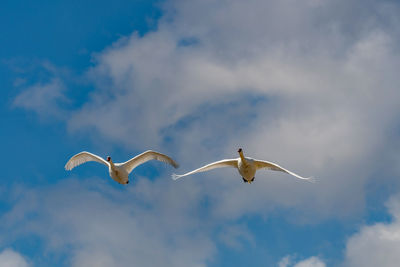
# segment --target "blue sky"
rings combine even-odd
[[[0,243],[0,266],[277,266],[281,267],[358,266],[396,266],[400,259],[399,120],[400,9],[397,1],[325,0],[241,1],[165,0],[161,1],[65,2],[43,1],[40,5],[26,1],[6,1],[0,10],[0,40],[1,128]],[[95,163],[88,163],[69,172],[64,171],[64,165],[70,156],[85,149],[104,157],[111,155],[115,161],[123,161],[147,149],[153,149],[170,155],[180,163],[179,174],[220,159],[236,157],[237,147],[243,147],[246,156],[273,161],[301,175],[317,177],[317,184],[305,183],[287,175],[273,172],[258,172],[255,183],[245,185],[235,170],[222,169],[196,175],[177,181],[170,179],[173,169],[159,162],[151,162],[134,169],[129,186],[121,186],[110,179],[105,168]]]

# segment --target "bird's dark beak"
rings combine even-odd
[[[241,153],[242,152],[242,148],[239,148],[238,151],[238,153]]]

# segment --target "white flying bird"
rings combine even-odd
[[[67,170],[71,170],[75,167],[89,161],[95,161],[103,164],[107,166],[109,170],[110,177],[117,182],[121,184],[129,184],[129,179],[128,177],[132,170],[138,166],[150,160],[156,160],[164,162],[169,164],[176,168],[179,166],[174,160],[167,156],[163,154],[153,151],[149,150],[149,151],[144,152],[125,162],[121,163],[113,163],[110,156],[107,157],[107,161],[100,157],[91,153],[84,151],[77,154],[70,158],[70,160],[66,163],[65,168]]]
[[[253,182],[255,178],[255,174],[257,170],[262,169],[267,169],[277,171],[281,171],[292,175],[300,179],[308,180],[313,181],[312,177],[308,178],[302,177],[290,171],[285,169],[274,163],[266,161],[258,160],[246,157],[244,157],[241,147],[238,151],[240,157],[235,159],[226,159],[209,164],[197,169],[182,175],[173,174],[172,177],[175,181],[176,180],[182,177],[190,175],[195,173],[202,172],[217,168],[226,167],[233,167],[238,169],[238,171],[242,177],[244,182],[249,183]]]

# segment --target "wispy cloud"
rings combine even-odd
[[[29,63],[23,62],[29,66],[23,67],[19,66],[22,63],[15,63],[12,65],[18,67],[20,76],[14,81],[14,85],[19,92],[14,98],[12,105],[13,107],[22,108],[34,112],[42,118],[55,118],[61,120],[65,120],[66,111],[65,107],[71,100],[66,96],[67,90],[66,80],[71,78],[66,69],[57,67],[47,61],[35,61]]]
[[[247,227],[246,227],[242,225],[233,225],[231,226],[226,226],[221,232],[219,238],[220,241],[227,246],[233,248],[237,250],[242,250],[249,246],[249,245],[255,247],[255,242],[254,238]]]
[[[68,100],[64,95],[65,87],[61,79],[56,78],[52,78],[48,83],[42,84],[37,84],[30,86],[26,88],[14,99],[13,106],[16,107],[22,108],[36,112],[38,115],[46,117],[47,116],[54,116],[58,117],[60,114],[60,103]]]

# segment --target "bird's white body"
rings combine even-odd
[[[121,163],[113,163],[110,157],[107,157],[107,161],[100,157],[91,153],[84,151],[79,153],[75,155],[66,163],[65,168],[67,170],[71,170],[75,167],[83,163],[90,161],[95,161],[103,164],[107,166],[109,170],[109,174],[112,179],[121,184],[129,184],[129,175],[133,169],[142,164],[150,160],[156,160],[168,163],[169,164],[176,168],[179,166],[175,161],[166,155],[150,150],[138,155],[131,159],[125,162]]]
[[[226,167],[232,167],[237,168],[238,172],[242,177],[244,182],[250,183],[254,181],[255,175],[257,170],[262,169],[268,169],[277,171],[281,171],[292,175],[297,178],[306,180],[313,181],[312,177],[308,178],[302,177],[288,170],[283,168],[276,164],[271,162],[265,161],[244,157],[242,150],[243,149],[239,149],[238,152],[240,157],[235,159],[226,159],[209,164],[187,173],[182,175],[173,174],[172,177],[175,180],[195,173],[202,172],[217,168]]]
[[[237,168],[239,173],[243,178],[249,182],[251,182],[255,176],[255,175],[257,168],[256,168],[254,160],[250,158],[245,158],[245,160],[243,160],[240,158],[237,159],[237,163],[238,167]]]
[[[113,164],[109,164],[109,174],[112,179],[121,184],[127,184],[129,180],[129,174],[125,168],[119,164],[115,164],[111,163]]]

